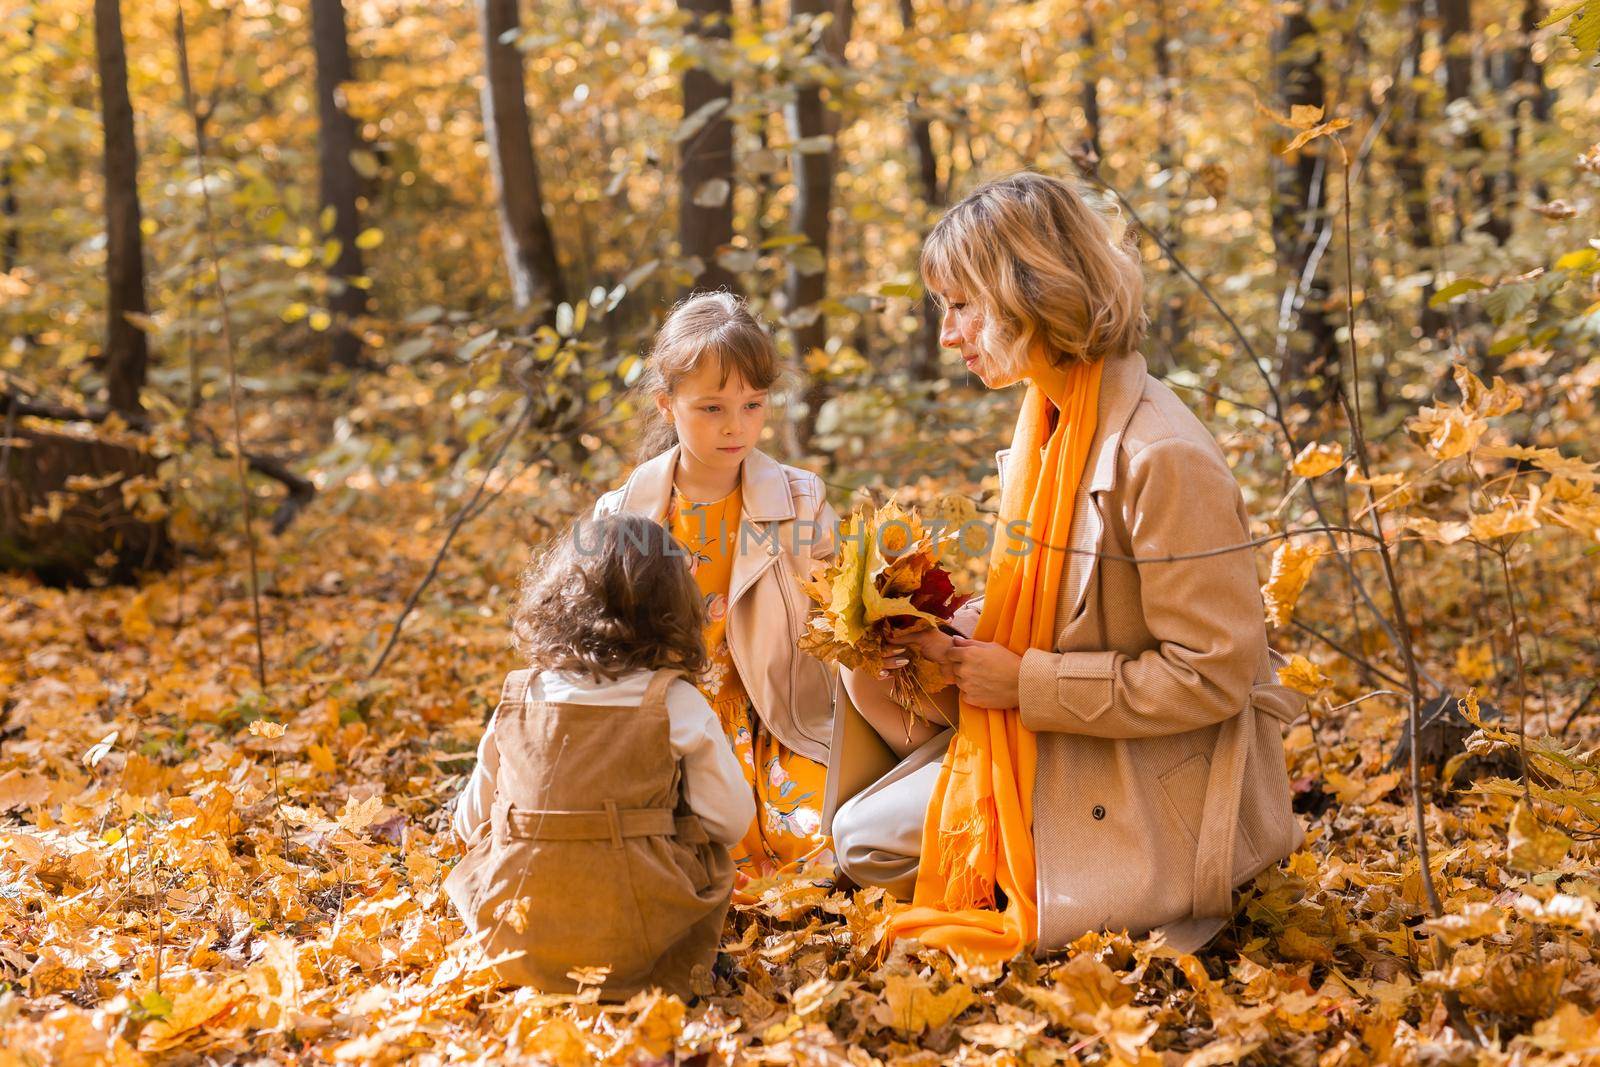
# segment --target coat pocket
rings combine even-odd
[[[1158,777],[1170,815],[1186,832],[1191,842],[1197,845],[1209,776],[1210,760],[1203,754],[1194,754]]]
[[[1210,760],[1204,753],[1198,753],[1185,759],[1158,777],[1169,817],[1184,830],[1191,844],[1198,848],[1202,817],[1207,799],[1210,774]],[[1230,813],[1237,826],[1237,839],[1234,858],[1238,857],[1238,846],[1242,843],[1246,861],[1251,862],[1260,855],[1255,839],[1243,817],[1242,810]]]
[[[1062,655],[1057,671],[1057,702],[1085,722],[1094,721],[1111,708],[1114,699],[1115,673],[1114,654],[1107,654],[1088,659],[1071,654]]]

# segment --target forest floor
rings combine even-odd
[[[1443,917],[1430,919],[1415,847],[1410,795],[1401,771],[1387,769],[1405,704],[1392,693],[1337,707],[1369,692],[1347,671],[1287,738],[1297,804],[1308,832],[1303,848],[1244,891],[1235,923],[1199,957],[1178,955],[1154,940],[1092,934],[1053,957],[981,973],[899,947],[880,965],[881,897],[778,884],[731,915],[717,994],[695,1004],[647,993],[622,1006],[493,987],[440,887],[457,854],[447,818],[503,672],[514,667],[504,618],[524,548],[580,498],[556,486],[517,486],[464,528],[380,674],[365,679],[397,613],[439,546],[449,512],[424,484],[399,484],[319,501],[285,534],[262,543],[267,690],[259,686],[247,566],[241,542],[137,588],[57,590],[15,576],[0,579],[0,1063],[511,1061],[1157,1063],[1575,1062],[1600,1052],[1600,893],[1592,842],[1575,842],[1534,820],[1515,795],[1429,788],[1428,831]],[[1491,761],[1507,759],[1506,740],[1491,730],[1475,742]],[[1595,737],[1592,719],[1581,719],[1570,738]]]

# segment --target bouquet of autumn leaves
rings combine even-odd
[[[889,672],[890,697],[903,708],[912,709],[924,704],[923,698],[946,683],[938,665],[922,656],[914,647],[898,646],[890,631],[923,620],[934,627],[948,620],[973,594],[957,594],[950,573],[941,563],[941,546],[956,535],[936,537],[926,529],[916,509],[905,509],[892,501],[875,511],[869,504],[859,503],[841,525],[837,558],[802,584],[815,604],[798,647],[824,662],[837,662],[852,669],[883,670],[886,647],[899,647],[907,665]]]

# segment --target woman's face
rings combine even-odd
[[[968,370],[978,375],[987,388],[996,389],[1011,385],[1020,379],[1020,375],[1002,367],[999,359],[984,347],[981,338],[983,323],[983,312],[977,303],[969,303],[966,294],[958,290],[947,290],[934,287],[944,306],[939,341],[942,346],[958,350]]]
[[[731,371],[725,383],[720,381],[721,372],[716,359],[703,359],[693,372],[680,381],[670,397],[657,396],[658,409],[674,424],[682,447],[695,461],[712,470],[727,471],[737,468],[758,442],[767,419],[769,394],[767,390],[751,388],[736,370]]]

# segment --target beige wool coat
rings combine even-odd
[[[1168,387],[1150,377],[1141,354],[1108,357],[1102,377],[1097,430],[1075,500],[1070,550],[1058,596],[1053,649],[1028,649],[1020,666],[1020,716],[1039,737],[1034,806],[1040,950],[1062,947],[1087,931],[1165,928],[1170,943],[1186,951],[1198,948],[1223,926],[1232,909],[1232,889],[1293,852],[1304,836],[1292,810],[1281,731],[1303,706],[1304,697],[1276,683],[1253,552],[1241,546],[1249,539],[1247,515],[1237,483],[1212,435]],[[841,689],[826,819],[894,762]],[[996,456],[1003,475],[1007,449]]]
[[[639,706],[616,706],[526,699],[531,671],[517,670],[508,675],[494,713],[500,757],[489,833],[478,839],[443,883],[448,896],[490,957],[507,957],[494,968],[501,980],[557,993],[577,990],[568,973],[578,968],[609,967],[601,999],[619,1000],[656,985],[685,998],[710,989],[710,975],[731,895],[735,869],[726,845],[712,841],[682,798],[681,764],[671,754],[666,690],[678,671],[656,671]]]
[[[726,633],[733,661],[763,725],[787,748],[819,763],[827,763],[838,680],[838,670],[800,651],[797,644],[806,627],[810,601],[800,583],[813,560],[829,560],[834,554],[838,516],[826,499],[823,481],[812,471],[786,465],[754,448],[741,463],[741,517],[731,570]],[[622,511],[637,513],[658,522],[665,519],[680,448],[677,444],[637,467],[622,486],[599,497],[592,512],[595,518]]]

